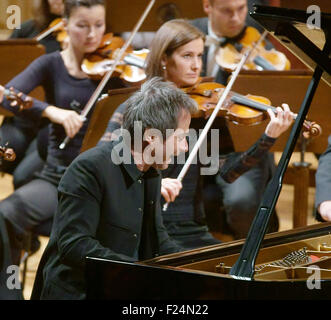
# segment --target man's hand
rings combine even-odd
[[[270,117],[270,121],[267,126],[265,131],[266,135],[267,135],[272,138],[277,138],[284,132],[289,128],[293,121],[293,114],[290,110],[289,106],[286,104],[282,104],[283,109],[279,107],[277,107],[277,115],[275,115],[273,111],[270,109],[268,109],[268,113]]]
[[[179,180],[170,178],[163,178],[161,182],[161,193],[167,203],[175,201],[175,200],[179,193],[182,188],[182,184]]]
[[[49,106],[44,110],[43,115],[44,117],[48,118],[51,122],[60,124],[64,127],[66,134],[69,138],[73,138],[78,132],[82,126],[85,119],[76,112],[75,111],[62,109],[54,106]]]
[[[326,221],[331,221],[331,201],[325,201],[321,203],[318,209],[322,218]]]

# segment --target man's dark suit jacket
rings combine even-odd
[[[160,200],[161,181],[159,173],[151,168],[154,173],[150,178],[145,179],[132,160],[130,151],[127,147],[131,164],[120,163],[121,152],[114,149],[122,144],[118,142],[112,142],[92,149],[78,156],[67,170],[59,185],[59,203],[57,212],[55,216],[49,243],[41,260],[38,270],[32,295],[32,299],[84,299],[86,295],[84,272],[85,256],[132,262],[137,260],[137,251],[141,234],[143,219],[143,215],[147,205],[154,212],[155,224],[153,243],[157,244],[158,254],[162,254],[175,252],[180,250],[170,239],[162,222]],[[148,202],[145,204],[144,187],[149,187]]]
[[[319,159],[319,163],[315,178],[316,180],[316,184],[315,205],[316,209],[322,202],[326,201],[331,200],[331,143],[331,134],[328,138],[328,146],[325,152],[321,155]],[[321,221],[323,220],[316,210],[316,218]]]

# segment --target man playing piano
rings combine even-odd
[[[59,200],[58,209],[54,219],[50,240],[40,263],[31,299],[84,299],[86,295],[84,275],[85,256],[89,256],[131,262],[147,259],[163,254],[179,251],[178,247],[170,239],[163,225],[161,214],[160,198],[161,182],[159,171],[167,168],[172,156],[188,150],[186,137],[188,133],[191,117],[190,113],[196,111],[196,103],[181,90],[157,78],[152,78],[141,87],[127,102],[120,139],[82,153],[70,166],[64,175],[59,185]],[[140,128],[141,132],[136,132],[136,128]],[[172,130],[169,135],[168,129]]]

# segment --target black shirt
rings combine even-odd
[[[147,173],[140,172],[133,162],[129,164],[119,163],[120,153],[114,148],[119,142],[113,142],[100,147],[91,149],[83,153],[75,159],[62,178],[58,188],[59,194],[59,200],[58,209],[55,215],[51,236],[47,247],[39,265],[33,298],[56,299],[63,299],[70,298],[79,299],[85,297],[84,265],[86,256],[133,262],[138,260],[138,250],[142,259],[151,258],[156,255],[174,252],[180,250],[170,239],[162,223],[160,201],[160,177],[158,171],[151,168]],[[144,249],[139,247],[143,240]]]
[[[74,110],[80,113],[84,108],[97,87],[99,82],[88,78],[77,78],[70,76],[59,51],[53,53],[44,55],[35,60],[21,73],[9,82],[6,86],[7,88],[12,87],[28,95],[35,87],[42,86],[46,94],[46,102],[34,99],[32,108],[20,112],[18,107],[14,108],[10,106],[10,101],[4,99],[2,106],[19,117],[32,121],[38,126],[39,121],[41,120],[43,111],[50,105],[69,110]],[[43,176],[50,181],[57,184],[64,170],[79,153],[92,111],[87,115],[87,119],[80,130],[63,151],[58,148],[65,138],[66,134],[63,126],[55,123],[50,123],[49,130],[48,152],[47,165],[43,171]],[[116,78],[111,78],[105,90],[116,87]],[[51,167],[55,169],[50,172]]]

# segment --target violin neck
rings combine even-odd
[[[63,26],[64,24],[62,19],[61,21],[52,27],[43,32],[37,36],[35,37],[36,41],[40,42],[43,39],[47,37],[47,36]]]
[[[277,112],[277,111],[275,107],[265,104],[252,100],[242,95],[236,93],[231,97],[231,101],[234,103],[242,105],[256,109],[262,111],[267,112],[268,109],[272,109],[276,114]]]
[[[128,54],[123,59],[126,64],[137,67],[143,69],[145,68],[145,60],[141,58],[134,55]]]
[[[256,56],[253,61],[256,65],[257,66],[261,68],[263,70],[276,70],[276,69],[269,61],[264,58],[260,56]]]

